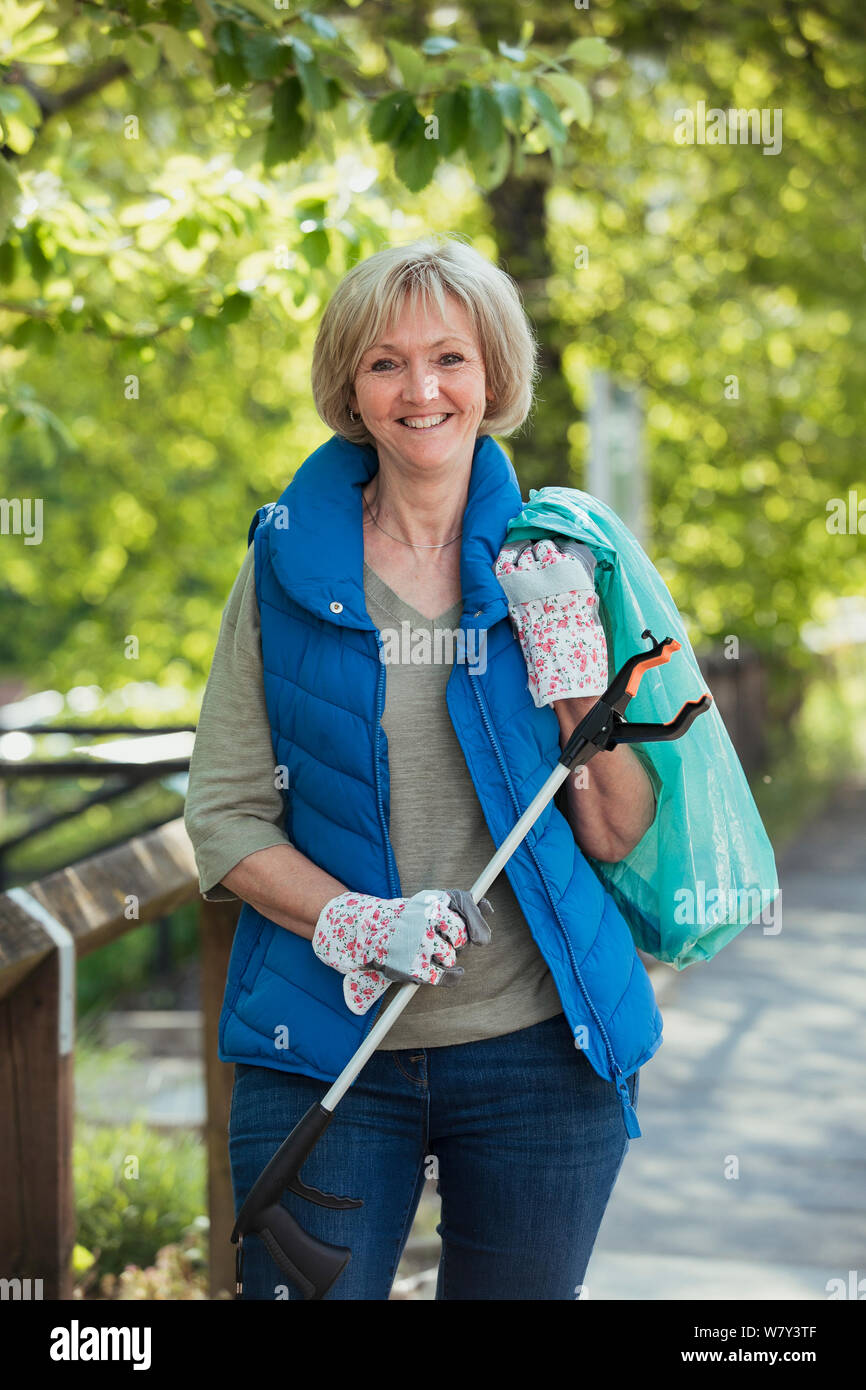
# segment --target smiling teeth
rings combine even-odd
[[[432,427],[442,422],[448,418],[447,413],[435,416],[425,417],[404,417],[400,422],[411,428],[418,429],[423,429]]]

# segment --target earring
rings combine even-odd
[[[353,423],[357,421],[360,417],[360,415],[356,415],[352,407],[350,405],[348,408],[348,412],[350,419]]]

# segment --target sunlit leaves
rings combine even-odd
[[[555,96],[567,107],[571,110],[579,125],[585,128],[589,126],[592,116],[592,103],[588,92],[584,84],[570,75],[555,71],[544,73],[542,81],[553,90]]]
[[[263,162],[268,169],[296,158],[304,148],[306,136],[306,122],[300,108],[303,92],[299,78],[293,75],[281,82],[274,93],[271,125],[268,129]]]
[[[424,86],[427,74],[427,67],[423,55],[418,49],[390,38],[387,42],[388,50],[398,70],[402,84],[409,92],[418,93]]]
[[[504,137],[504,132],[501,108],[493,92],[483,86],[472,86],[469,90],[469,102],[470,132],[467,144],[470,154],[481,152],[488,155],[495,151]]]
[[[577,39],[570,44],[566,50],[566,55],[580,64],[593,68],[603,67],[610,63],[615,55],[605,40],[599,37],[588,36]]]
[[[468,89],[462,83],[450,91],[439,93],[434,104],[434,113],[438,122],[439,149],[443,156],[450,157],[464,145],[469,131],[470,114]]]

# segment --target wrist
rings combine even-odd
[[[598,695],[585,696],[564,698],[553,702],[553,708],[559,722],[561,731],[569,735],[595,705],[599,699]]]

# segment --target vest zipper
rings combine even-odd
[[[386,861],[390,894],[393,898],[400,896],[400,884],[385,817],[379,766],[379,751],[381,727],[381,717],[384,706],[385,682],[385,664],[381,660],[377,683],[376,712],[376,729],[374,745],[374,770],[377,806],[386,849]],[[368,1010],[361,1033],[361,1042],[365,1039],[372,1027],[387,998],[393,991],[386,991],[373,1007]],[[383,644],[377,628],[374,633],[380,654]]]
[[[538,871],[566,945],[574,974],[589,1010],[598,1028],[606,1049],[611,1067],[613,1083],[616,1087],[622,1107],[625,1129],[630,1138],[642,1137],[638,1121],[621,1068],[617,1062],[605,1027],[591,999],[576,962],[571,942],[561,918],[552,894],[550,884],[533,847],[525,840],[523,841]],[[469,676],[489,738],[494,749],[518,819],[522,813],[504,757],[493,730],[477,680]]]
[[[374,758],[377,805],[386,849],[386,859],[390,892],[392,897],[398,897],[400,885],[384,811],[384,805],[380,778],[379,751],[381,728],[381,718],[384,707],[385,685],[385,663],[381,661],[382,640],[377,628],[375,635],[380,655],[380,664],[377,687],[377,702]]]

